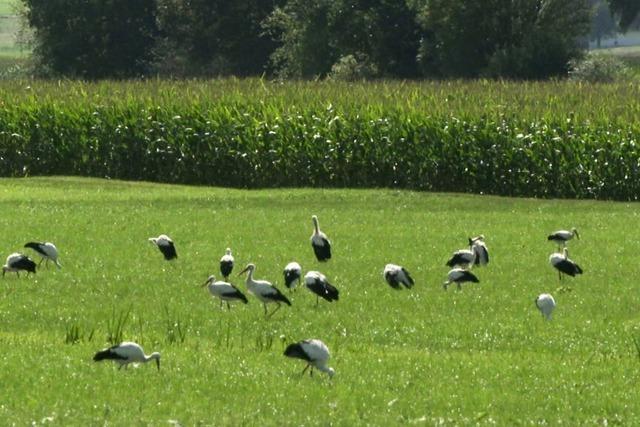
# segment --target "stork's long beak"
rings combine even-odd
[[[205,281],[200,287],[205,287],[207,284],[208,286],[209,280]]]
[[[160,369],[160,359],[156,359],[156,361],[158,372]]]
[[[576,236],[576,237],[579,241],[580,237],[578,231],[579,230],[575,230],[575,232],[574,232]]]
[[[238,273],[238,276],[242,276],[241,275],[249,270],[249,267],[246,267],[246,268],[242,270],[242,271]]]

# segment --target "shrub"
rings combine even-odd
[[[614,56],[610,55],[594,53],[590,53],[582,60],[571,61],[569,74],[571,79],[578,81],[597,83],[607,83],[624,80],[629,77],[629,69],[622,60]]]

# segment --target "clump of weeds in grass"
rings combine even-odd
[[[120,343],[124,340],[124,329],[128,320],[131,310],[130,306],[126,311],[121,312],[117,315],[114,307],[113,312],[111,317],[107,320],[107,341],[112,345],[116,345]]]

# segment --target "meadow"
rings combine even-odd
[[[631,424],[640,417],[639,381],[640,353],[635,344],[640,338],[637,283],[638,204],[634,203],[524,199],[387,190],[290,189],[243,190],[78,178],[0,179],[2,259],[31,240],[49,240],[57,244],[63,269],[43,268],[31,277],[8,275],[2,279],[0,383],[4,386],[0,414],[4,424],[91,425],[230,425],[405,424],[432,425]],[[251,296],[248,304],[222,310],[200,285],[216,269],[226,246],[233,248],[238,268],[251,261],[257,264],[256,275],[283,288],[282,267],[292,259],[300,262],[304,270],[320,269],[341,291],[340,302],[315,306],[315,297],[303,288],[289,294],[293,304],[265,321],[262,306]],[[458,290],[442,288],[448,269],[444,264],[453,251],[464,247],[468,236],[483,233],[492,256],[488,267],[476,270],[481,283]],[[324,375],[299,376],[304,364],[281,355],[285,344],[311,337],[323,339],[330,348],[336,374],[332,381]],[[93,353],[120,337],[141,343],[147,352],[161,351],[162,369],[149,365],[119,371],[114,364],[92,362]],[[581,231],[581,240],[570,241],[571,257],[585,269],[585,275],[560,282],[547,260],[555,248],[545,238],[550,231],[573,226]],[[334,259],[323,265],[315,261],[309,242],[312,214],[318,214],[322,228],[334,242]],[[416,287],[396,292],[384,282],[381,271],[387,262],[401,263],[414,275]],[[168,264],[146,238],[166,232],[174,239],[180,258]],[[552,321],[545,321],[533,305],[536,295],[551,291],[558,305]],[[234,275],[231,280],[244,290],[242,279]]]

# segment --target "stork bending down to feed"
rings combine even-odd
[[[165,259],[169,261],[178,257],[173,241],[165,234],[161,234],[161,235],[157,237],[153,237],[148,239],[151,243],[155,244],[163,255]]]
[[[310,374],[312,376],[314,367],[319,370],[328,374],[331,379],[335,373],[334,369],[327,366],[330,355],[328,348],[321,340],[315,339],[310,339],[291,344],[285,349],[284,354],[285,356],[305,360],[307,364],[302,372],[302,376],[308,368],[311,367]]]
[[[56,247],[53,243],[47,242],[29,242],[24,245],[25,248],[30,248],[37,252],[41,259],[38,265],[41,265],[42,261],[46,261],[44,265],[48,267],[49,261],[52,261],[58,268],[62,268],[58,260],[58,252]]]
[[[119,344],[102,350],[96,353],[93,358],[94,361],[111,360],[119,364],[119,370],[123,367],[127,368],[129,363],[145,363],[154,360],[156,361],[157,369],[160,370],[160,353],[155,352],[150,355],[145,354],[141,346],[133,342],[123,342]]]
[[[36,263],[27,256],[19,253],[12,253],[7,257],[5,265],[2,268],[2,276],[4,277],[6,272],[15,272],[19,278],[19,271],[27,271],[27,277],[30,272],[36,274]]]
[[[414,285],[414,281],[407,270],[403,267],[398,265],[392,264],[387,264],[384,269],[383,275],[385,279],[390,286],[395,289],[401,289],[401,284],[405,286],[406,288],[410,288]]]

